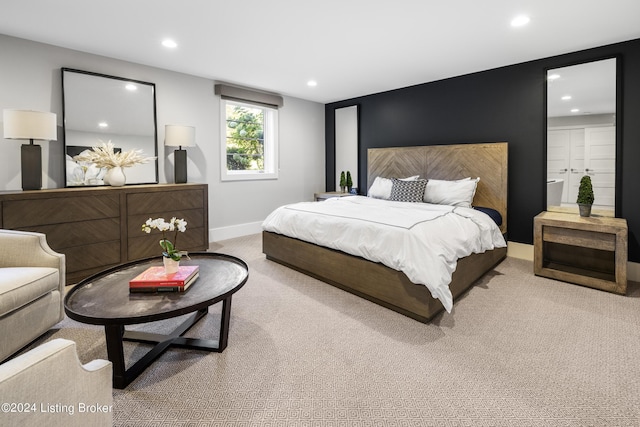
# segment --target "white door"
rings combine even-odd
[[[591,177],[594,194],[594,205],[600,208],[609,209],[614,209],[615,203],[615,159],[616,155],[615,136],[615,126],[605,127],[585,128],[585,173]]]
[[[547,137],[547,180],[562,179],[564,182],[561,201],[566,203],[567,195],[567,182],[569,173],[571,138],[571,130],[549,130]]]
[[[568,183],[568,190],[566,203],[572,204],[576,203],[580,180],[585,174],[585,129],[571,129],[571,152]]]

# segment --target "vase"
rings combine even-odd
[[[163,257],[163,262],[164,266],[165,274],[169,275],[177,272],[179,268],[179,261],[174,260],[171,258],[167,257]]]
[[[117,187],[125,185],[126,181],[126,177],[122,167],[114,167],[109,169],[105,175],[104,181],[110,185]]]

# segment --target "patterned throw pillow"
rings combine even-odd
[[[427,183],[427,180],[421,179],[413,181],[405,181],[397,179],[393,179],[391,193],[389,200],[393,201],[410,202],[423,202],[424,194]]]
[[[392,178],[388,178],[376,177],[368,192],[368,197],[384,199],[389,200],[392,187]],[[401,180],[406,181],[413,181],[418,179],[420,175],[416,175],[405,178],[401,178]]]

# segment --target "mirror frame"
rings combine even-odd
[[[152,153],[143,152],[143,156],[148,157],[155,156],[155,165],[154,169],[155,173],[155,180],[150,180],[147,182],[138,182],[126,183],[126,185],[132,185],[155,184],[159,183],[158,152],[158,139],[157,118],[156,95],[156,91],[154,83],[99,73],[63,67],[61,68],[62,88],[62,103],[63,125],[63,133],[64,137],[63,146],[63,170],[65,183],[65,187],[77,188],[88,187],[96,187],[107,186],[105,184],[70,185],[67,176],[67,164],[66,160],[67,150],[67,130],[66,126],[67,116],[67,107],[65,99],[65,73],[74,73],[134,83],[141,85],[149,86],[151,90],[151,95],[153,118],[153,142],[154,148]]]
[[[615,118],[616,156],[615,165],[616,169],[615,180],[615,199],[614,216],[618,218],[622,216],[621,196],[622,192],[622,144],[623,135],[622,128],[623,106],[623,84],[622,59],[620,55],[609,55],[607,56],[597,57],[590,59],[571,62],[544,68],[543,100],[544,110],[544,121],[543,152],[544,156],[543,169],[543,211],[547,211],[547,161],[548,115],[547,111],[548,103],[548,94],[547,75],[550,70],[605,60],[612,59],[616,59],[616,107]]]

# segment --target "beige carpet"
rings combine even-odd
[[[261,251],[261,236],[255,235],[214,244],[211,250],[241,256],[250,266],[250,280],[233,298],[229,347],[220,354],[177,349],[168,351],[125,390],[114,390],[114,424],[118,426],[580,426],[640,426],[640,287],[632,285],[626,297],[533,276],[531,262],[508,258],[455,303],[452,314],[441,314],[430,324],[422,324],[265,259]],[[66,319],[40,341],[61,337],[76,340],[82,361],[107,357],[102,329]],[[208,317],[188,333],[192,336],[215,337],[220,307],[212,307]],[[131,358],[139,357],[142,348],[126,344]],[[155,330],[169,327],[167,323],[144,327]]]

